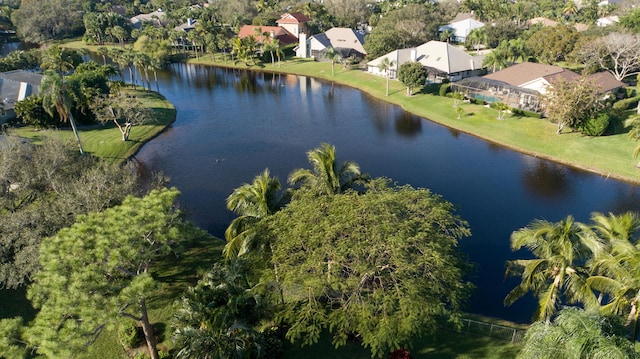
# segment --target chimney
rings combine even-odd
[[[415,62],[417,59],[417,50],[416,48],[412,48],[410,51],[410,58],[412,62]]]
[[[193,26],[194,21],[193,20],[192,18],[188,18],[187,21],[187,25],[189,26]]]

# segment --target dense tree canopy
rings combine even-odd
[[[39,249],[41,241],[46,237],[54,235],[59,229],[72,224],[76,216],[91,211],[100,211],[106,208],[120,203],[127,195],[135,193],[137,189],[135,174],[130,168],[107,164],[91,157],[78,158],[77,151],[73,151],[70,143],[65,143],[43,133],[41,145],[33,145],[16,136],[7,136],[3,141],[3,148],[0,152],[0,214],[3,218],[0,222],[0,286],[14,288],[26,284],[39,269]]]
[[[53,237],[43,242],[40,251],[42,270],[38,272],[28,290],[28,297],[39,311],[27,334],[29,341],[37,348],[39,353],[54,357],[73,357],[84,350],[101,332],[104,327],[112,325],[123,318],[135,319],[142,326],[151,357],[158,358],[154,336],[147,310],[147,300],[154,285],[152,274],[153,265],[158,258],[178,252],[181,243],[206,235],[182,220],[182,214],[174,205],[179,192],[175,189],[152,190],[145,198],[127,197],[121,205],[110,208],[103,212],[79,216],[72,226],[61,230]]]
[[[83,13],[79,1],[69,0],[22,0],[19,8],[13,14],[13,22],[16,26],[16,33],[23,40],[27,42],[38,43],[80,34],[84,30],[82,20]]]
[[[526,41],[526,45],[532,53],[540,62],[550,64],[564,60],[566,56],[573,50],[575,44],[580,36],[573,26],[566,25],[560,25],[556,26],[550,26],[544,27],[532,34]]]
[[[287,326],[287,338],[308,343],[316,342],[324,328],[332,333],[334,345],[344,345],[349,335],[357,335],[376,357],[382,357],[392,350],[408,344],[416,335],[434,330],[438,316],[456,315],[471,285],[462,279],[467,266],[457,250],[458,240],[470,234],[467,224],[453,213],[453,206],[438,196],[425,189],[414,189],[408,186],[392,187],[386,179],[378,179],[371,183],[364,194],[353,192],[338,195],[317,197],[314,193],[303,194],[294,200],[285,208],[265,220],[266,230],[272,249],[272,257],[276,278],[284,294],[285,308],[281,315]]]
[[[425,84],[428,74],[426,70],[421,63],[417,62],[407,62],[400,65],[398,72],[398,79],[404,84],[407,89],[407,95],[409,96],[413,95],[415,88],[421,89]]]
[[[578,130],[589,119],[602,109],[601,96],[597,85],[583,77],[571,81],[568,81],[559,79],[553,82],[542,97],[542,101],[545,112],[548,118],[557,124],[557,134],[561,133],[565,125]]]

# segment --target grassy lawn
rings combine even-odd
[[[156,136],[175,120],[176,113],[175,107],[160,94],[137,89],[125,89],[132,96],[137,97],[145,106],[149,106],[153,110],[155,122],[143,125],[133,126],[128,141],[123,141],[119,129],[113,124],[97,125],[79,128],[79,135],[85,152],[112,162],[122,162],[136,153],[144,143]],[[52,132],[39,130],[31,126],[25,126],[12,130],[16,135],[38,141],[42,134]],[[70,128],[55,131],[55,133],[70,141],[76,141]]]
[[[306,59],[294,59],[283,61],[281,65],[261,64],[251,66],[225,61],[218,55],[215,59],[209,55],[188,61],[192,63],[281,73],[290,73],[315,77],[357,88],[374,97],[397,105],[412,113],[449,127],[522,152],[593,172],[632,183],[640,184],[640,171],[636,166],[637,160],[632,157],[633,150],[638,144],[628,139],[626,133],[597,137],[587,137],[573,131],[556,135],[556,125],[540,119],[508,115],[505,120],[497,120],[497,111],[480,105],[463,104],[464,113],[461,119],[457,120],[453,100],[449,98],[423,93],[408,97],[402,84],[396,80],[390,80],[390,96],[385,96],[385,78],[373,75],[359,69],[345,69],[335,64],[335,76],[331,76],[331,64],[327,62],[317,62]],[[634,111],[628,111],[631,116]]]
[[[515,358],[520,349],[520,345],[514,345],[507,342],[489,338],[465,334],[447,330],[439,330],[434,336],[426,336],[415,341],[410,351],[413,358],[417,359],[424,358],[454,359],[473,358],[496,359],[504,359]],[[290,359],[302,357],[309,359],[321,359],[325,358],[340,359],[367,359],[371,358],[370,352],[358,343],[349,343],[345,346],[338,349],[333,348],[329,335],[322,335],[319,342],[314,345],[304,347],[286,342],[285,347],[284,359]]]

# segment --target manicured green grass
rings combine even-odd
[[[174,106],[158,93],[145,91],[140,89],[126,89],[131,95],[136,97],[146,106],[152,109],[154,116],[154,122],[143,125],[133,126],[128,141],[123,141],[119,129],[112,124],[96,125],[89,127],[80,127],[79,134],[85,152],[112,162],[122,162],[136,153],[144,143],[156,136],[175,120],[176,111]],[[30,126],[16,128],[14,131],[18,136],[39,140],[43,133],[51,133],[51,131],[42,131]],[[72,130],[68,128],[57,131],[54,133],[71,141],[75,141]]]
[[[431,336],[426,336],[415,341],[409,350],[413,358],[417,359],[421,358],[458,359],[467,358],[504,359],[515,358],[520,349],[520,345],[516,345],[495,339],[465,334],[443,329]],[[324,358],[341,359],[367,359],[371,358],[370,352],[358,343],[350,343],[337,349],[332,346],[329,335],[322,335],[319,342],[314,345],[304,347],[286,342],[285,347],[284,359],[290,359],[303,357],[307,359],[320,359]]]
[[[189,62],[210,65],[281,73],[288,73],[316,77],[357,88],[376,98],[395,104],[414,114],[449,127],[522,152],[593,172],[633,183],[640,183],[640,171],[636,166],[637,161],[632,156],[633,150],[638,144],[628,139],[626,133],[597,137],[587,137],[573,131],[556,135],[556,125],[545,120],[511,115],[504,120],[497,120],[497,111],[480,105],[463,104],[464,114],[458,121],[452,99],[424,93],[408,97],[402,84],[396,80],[390,80],[390,96],[385,96],[385,78],[373,75],[357,68],[345,69],[335,64],[335,76],[331,76],[331,64],[327,62],[317,62],[306,59],[294,59],[283,61],[281,65],[261,64],[247,67],[243,64],[225,60],[218,55],[215,59],[209,56],[189,60]]]

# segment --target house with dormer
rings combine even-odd
[[[380,65],[386,57],[393,65],[389,70],[389,78],[397,78],[397,72],[400,66],[407,62],[418,62],[422,64],[428,72],[428,82],[442,82],[442,80],[457,81],[467,77],[478,76],[486,72],[482,65],[483,56],[472,56],[455,46],[448,43],[433,40],[414,48],[399,49],[382,56],[367,63],[367,70],[371,73],[382,76],[387,76],[386,70],[380,69]]]
[[[321,34],[313,35],[307,39],[306,34],[301,34],[296,52],[296,57],[321,59],[327,48],[332,47],[343,58],[350,58],[356,61],[360,61],[368,54],[364,48],[364,32],[347,28],[334,27]]]

